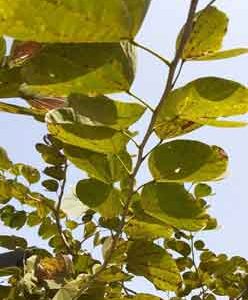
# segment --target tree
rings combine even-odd
[[[160,300],[158,296],[135,292],[128,285],[135,276],[142,276],[148,280],[159,290],[172,293],[164,299],[215,299],[219,296],[226,296],[230,299],[248,299],[248,264],[245,258],[237,256],[231,258],[224,254],[218,255],[209,250],[203,241],[195,239],[195,232],[217,229],[217,222],[208,212],[208,198],[213,193],[209,182],[223,179],[228,165],[228,157],[225,151],[219,147],[179,137],[205,125],[224,127],[245,127],[245,122],[229,121],[227,117],[248,113],[248,90],[242,84],[222,78],[210,77],[200,78],[178,88],[176,84],[184,65],[189,61],[225,59],[247,53],[248,49],[240,48],[222,51],[222,42],[227,30],[228,17],[211,2],[202,10],[198,9],[199,0],[190,0],[187,18],[178,36],[174,58],[170,61],[135,41],[135,37],[149,8],[151,0],[59,0],[18,0],[12,1],[0,0],[1,70],[0,98],[19,98],[27,100],[27,107],[10,104],[6,101],[0,102],[0,110],[7,113],[32,116],[35,122],[46,122],[48,130],[42,141],[37,141],[36,148],[44,162],[44,176],[33,166],[12,161],[5,149],[0,148],[0,219],[5,226],[17,230],[26,226],[33,232],[38,228],[38,235],[49,242],[50,248],[30,247],[24,237],[0,235],[0,246],[10,251],[0,254],[0,276],[7,278],[0,287],[1,299],[78,300],[128,300]],[[168,67],[168,77],[165,82],[163,94],[157,107],[152,107],[133,93],[131,88],[135,75],[135,48],[140,48],[154,56]],[[70,198],[64,196],[69,163],[86,172],[87,177],[77,183]],[[146,112],[150,112],[151,118],[141,142],[137,142],[137,133],[132,131],[132,125],[139,121]],[[151,181],[143,183],[137,180],[142,166],[147,163],[151,174]],[[102,258],[96,258],[85,246],[86,240],[102,250]],[[111,94],[124,91],[133,100],[128,102],[113,100]],[[154,133],[159,141],[155,147],[147,150],[148,144]],[[13,38],[11,50],[7,56],[5,35]],[[81,218],[73,218],[70,210],[76,210]],[[41,186],[48,192],[41,193]]]

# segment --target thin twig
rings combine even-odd
[[[192,258],[193,266],[197,275],[198,279],[201,283],[201,291],[202,289],[201,294],[203,295],[203,299],[205,296],[205,292],[203,284],[201,280],[200,274],[198,268],[196,264],[195,256],[194,247],[194,237],[191,233],[190,238],[191,244],[191,248]]]
[[[130,91],[127,91],[126,93],[137,100],[138,101],[140,102],[146,107],[153,112],[154,112],[154,110],[149,104],[139,97],[134,94]]]
[[[166,59],[159,54],[147,47],[138,43],[139,42],[131,41],[132,44],[137,47],[151,54],[160,60],[164,63],[169,67],[171,66],[171,63]]]
[[[211,1],[207,4],[207,5],[205,9],[207,9],[214,4],[217,0],[213,0]]]
[[[173,82],[172,87],[174,88],[182,72],[185,61],[186,60],[182,60],[177,74]]]
[[[65,176],[62,182],[60,190],[60,193],[58,197],[58,201],[55,210],[53,211],[54,213],[55,220],[59,234],[65,247],[68,252],[69,253],[73,255],[73,253],[65,235],[63,231],[63,229],[60,218],[60,212],[63,198],[66,184],[67,176],[67,172],[68,166],[66,162],[64,169],[64,172]]]
[[[163,143],[163,139],[161,139],[155,147],[154,147],[147,153],[143,156],[142,161],[145,161],[148,156],[158,147]]]
[[[128,137],[135,145],[138,149],[140,146],[134,138],[126,131],[122,131],[122,133]]]

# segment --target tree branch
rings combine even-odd
[[[152,135],[155,122],[160,111],[173,87],[173,83],[176,71],[177,68],[182,56],[183,50],[190,36],[193,27],[193,23],[197,7],[199,0],[191,0],[191,2],[187,19],[180,44],[177,50],[174,58],[170,66],[169,72],[167,80],[164,91],[159,103],[154,112],[151,120],[142,142],[139,148],[137,161],[133,171],[129,178],[130,182],[130,186],[129,190],[127,194],[127,200],[124,208],[119,227],[116,234],[113,238],[112,243],[108,255],[105,259],[102,265],[92,277],[90,281],[86,283],[80,292],[78,296],[80,296],[91,286],[92,282],[96,280],[98,275],[99,275],[105,270],[109,263],[118,244],[119,239],[121,235],[126,222],[126,218],[128,214],[130,204],[132,200],[133,193],[135,182],[135,178],[138,172],[143,161],[143,155],[145,147],[151,135]]]

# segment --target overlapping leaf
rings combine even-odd
[[[177,140],[163,144],[153,151],[149,158],[149,167],[152,174],[157,181],[172,182],[196,182],[216,180],[220,179],[226,171],[228,162],[228,158],[224,150],[216,146],[208,146],[208,145],[197,141],[187,140]]]
[[[136,34],[139,29],[148,8],[150,0],[94,0],[90,1],[86,0],[78,0],[72,1],[64,0],[60,1],[52,0],[17,0],[13,1],[7,0],[0,0],[0,17],[2,20],[0,27],[0,35],[7,35],[22,40],[44,42],[58,42],[62,43],[75,42],[118,42],[124,39],[132,39]]]
[[[132,163],[130,155],[125,151],[120,153],[116,155],[108,154],[108,155],[72,146],[65,145],[64,151],[66,156],[75,166],[84,171],[91,177],[95,178],[106,183],[112,183],[128,176],[127,170],[131,170]],[[126,167],[126,168],[121,164],[120,159]]]
[[[195,200],[190,193],[188,193],[182,185],[174,183],[149,183],[143,188],[142,193],[141,205],[145,212],[149,215],[163,222],[179,229],[194,231],[200,230],[204,228],[208,222],[208,218],[205,213],[205,210],[201,207],[200,203]]]
[[[191,82],[185,86],[170,93],[157,118],[155,125],[155,129],[158,136],[162,138],[168,138],[177,136],[191,131],[203,125],[209,125],[223,127],[237,127],[247,125],[243,122],[223,120],[218,118],[224,117],[237,116],[248,112],[248,89],[244,86],[234,81],[213,77],[207,77],[205,78],[201,78]]]
[[[99,94],[105,94],[129,90],[131,84],[134,78],[135,66],[135,57],[133,48],[130,44],[125,42],[120,44],[116,43],[104,44],[100,43],[94,44],[48,44],[43,47],[39,54],[35,56],[23,65],[21,72],[23,79],[26,85],[22,87],[23,92],[27,94],[33,93],[51,96],[67,96],[72,93],[78,93],[98,95]]]
[[[180,275],[175,262],[169,254],[162,248],[150,242],[142,240],[140,240],[132,243],[128,251],[128,261],[127,267],[128,271],[138,276],[144,276],[155,285],[155,287],[161,290],[170,291],[175,291],[178,287],[181,281]]]
[[[87,179],[79,181],[76,187],[76,193],[81,202],[88,207],[97,211],[104,217],[109,218],[117,216],[121,212],[122,208],[121,199],[122,198],[121,194],[118,190],[111,187],[111,185],[108,185],[102,182],[98,181],[94,179]]]

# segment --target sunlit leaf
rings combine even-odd
[[[11,168],[12,164],[11,160],[10,160],[6,151],[4,148],[0,147],[0,169],[7,170]]]
[[[185,140],[176,140],[171,142],[163,144],[155,149],[150,156],[149,161],[149,168],[154,178],[158,181],[190,182],[196,182],[216,180],[221,178],[226,171],[228,162],[227,154],[220,148],[216,146],[208,146],[208,145],[197,141]]]
[[[179,229],[194,231],[201,230],[206,226],[207,222],[207,217],[205,214],[205,210],[201,207],[200,203],[196,201],[190,193],[188,193],[182,185],[173,183],[151,183],[144,186],[142,192],[141,205],[145,212],[149,215],[163,222]]]
[[[230,58],[236,57],[241,55],[246,54],[248,53],[248,49],[246,48],[234,48],[236,49],[231,49],[218,52],[201,57],[196,58],[195,60],[201,61],[205,61],[218,60]]]
[[[218,118],[242,115],[248,112],[248,89],[239,83],[229,80],[213,77],[208,77],[195,80],[183,87],[175,90],[169,94],[157,118],[155,125],[155,129],[158,136],[162,138],[168,138],[177,136],[191,131],[198,128],[203,125],[209,125],[223,127],[237,127],[246,125],[245,122],[232,121],[220,119]]]
[[[144,112],[146,108],[136,103],[131,103],[116,101],[104,96],[92,97],[88,97],[84,95],[75,94],[70,96],[68,101],[68,105],[73,108],[74,114],[75,119],[79,120],[82,117],[87,118],[94,124],[100,126],[104,126],[119,130],[127,128],[136,122],[137,122]],[[56,114],[54,114],[55,120],[56,123]]]
[[[117,216],[121,211],[122,207],[121,202],[121,193],[117,189],[113,189],[111,186],[99,181],[92,179],[88,179],[79,181],[76,187],[76,193],[81,202],[88,207],[97,211],[104,217],[109,218]]]
[[[132,243],[128,251],[128,261],[127,268],[129,272],[133,273],[138,276],[144,276],[155,285],[155,287],[161,290],[170,291],[175,291],[178,287],[181,281],[180,275],[175,262],[169,254],[162,248],[152,243],[143,240],[139,240]]]
[[[92,2],[87,0],[81,0],[71,1],[63,0],[59,2],[52,0],[45,0],[41,1],[37,0],[23,0],[9,1],[1,0],[0,3],[1,12],[0,16],[2,20],[0,28],[0,35],[7,35],[22,40],[44,42],[60,42],[64,43],[73,42],[117,42],[124,39],[132,39],[136,34],[142,22],[149,4],[151,0],[130,0],[126,1],[114,0],[92,0]]]
[[[228,19],[226,15],[215,7],[211,6],[201,11],[196,15],[193,30],[183,52],[182,58],[187,60],[188,59],[192,59],[204,56],[210,54],[219,50],[222,46],[223,39],[226,33],[228,24]],[[177,44],[181,40],[182,30],[177,42]]]
[[[22,86],[22,92],[27,95],[38,94],[45,96],[52,96],[57,97],[62,96],[67,96],[72,93],[79,93],[93,95],[99,95],[129,90],[134,78],[135,66],[135,57],[134,52],[130,45],[126,43],[118,44],[98,44],[70,44],[66,45],[62,44],[49,44],[44,46],[38,55],[26,62],[21,69],[23,80],[26,84]]]

